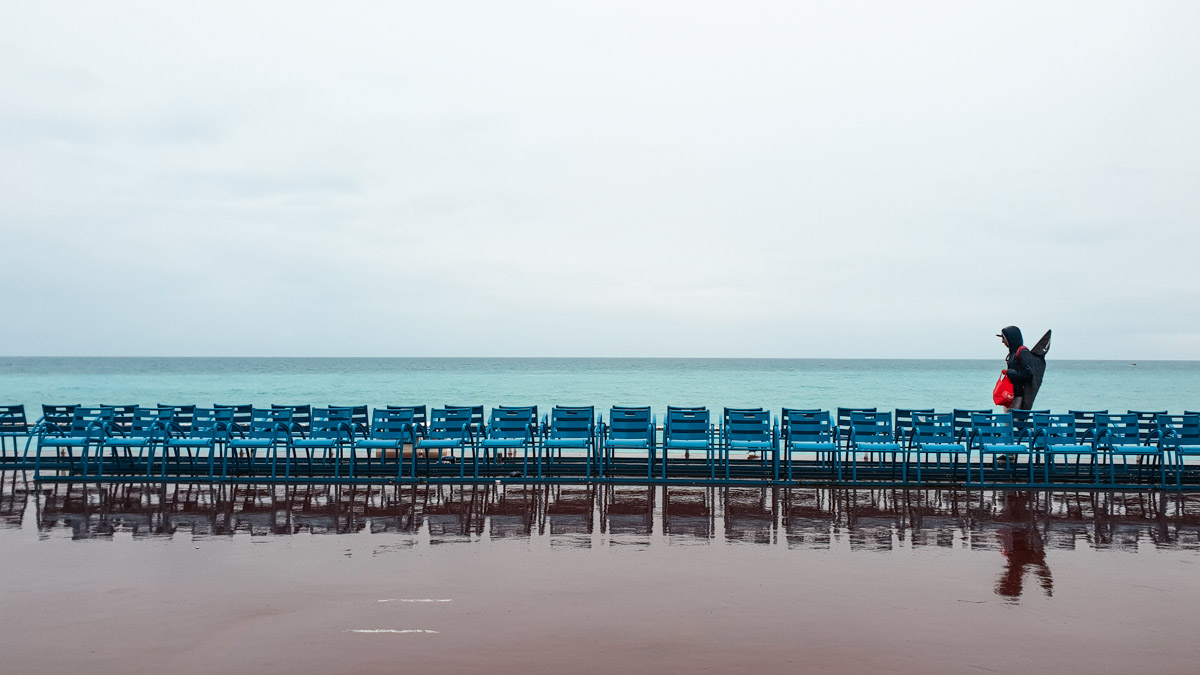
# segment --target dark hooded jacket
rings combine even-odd
[[[1007,326],[1000,331],[1007,341],[1009,349],[1009,353],[1006,359],[1008,376],[1014,387],[1014,401],[1019,409],[1030,410],[1040,386],[1044,370],[1044,360],[1031,352],[1028,348],[1022,349],[1023,339],[1020,329],[1015,326]]]

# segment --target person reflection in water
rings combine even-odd
[[[1017,498],[1010,502],[1004,510],[1017,524],[1012,527],[1000,530],[998,534],[1002,554],[1006,560],[1006,566],[996,584],[995,593],[1012,601],[1018,600],[1022,593],[1025,574],[1028,568],[1032,569],[1047,597],[1052,597],[1053,583],[1052,575],[1046,562],[1044,540],[1033,519],[1028,498]]]

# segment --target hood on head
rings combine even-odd
[[[1023,338],[1020,329],[1015,326],[1006,326],[1000,332],[1007,341],[1011,353],[1015,352],[1019,347],[1023,345]]]

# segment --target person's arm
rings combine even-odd
[[[1032,372],[1028,363],[1028,354],[1027,350],[1021,350],[1012,361],[1007,370],[1008,378],[1015,384],[1019,384],[1023,385],[1032,381]]]

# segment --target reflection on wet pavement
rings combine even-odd
[[[35,673],[50,653],[58,660],[44,671],[126,672],[130,653],[168,672],[248,672],[267,655],[291,672],[393,672],[400,639],[407,665],[428,672],[525,669],[533,653],[541,669],[600,673],[617,668],[671,672],[926,672],[1156,669],[1185,673],[1195,661],[1189,622],[1200,594],[1200,496],[1135,492],[998,492],[487,484],[389,487],[35,484],[12,472],[0,474],[0,553],[16,583],[5,586],[0,601],[21,622],[0,640],[10,671]],[[197,652],[182,646],[178,639],[180,615],[205,646]],[[131,620],[136,638],[114,640],[103,627]],[[162,646],[145,658],[146,644]],[[66,646],[54,636],[73,635]]]
[[[183,532],[198,536],[222,536],[241,532],[256,535],[391,533],[422,535],[432,544],[515,538],[550,538],[551,544],[577,547],[699,543],[775,545],[807,549],[847,548],[852,551],[889,551],[901,548],[936,547],[1000,551],[1017,568],[1043,569],[1045,549],[1097,549],[1136,550],[1141,545],[1200,550],[1200,497],[1157,493],[936,491],[613,486],[512,485],[326,486],[181,485],[177,486],[48,484],[36,488],[24,474],[7,472],[0,493],[0,528],[22,528],[32,507],[37,530],[47,536],[62,532],[76,538],[103,537],[126,531],[137,537],[170,536]]]
[[[924,547],[996,551],[1004,558],[994,592],[1008,599],[1020,598],[1031,574],[1047,597],[1053,593],[1053,576],[1047,561],[1046,549],[1137,550],[1140,545],[1200,550],[1200,498],[1152,493],[1071,492],[1067,493],[608,486],[470,485],[375,486],[133,485],[48,484],[36,489],[24,473],[4,473],[0,501],[0,527],[21,528],[31,507],[39,534],[45,537],[63,533],[80,540],[129,532],[135,537],[172,536],[182,532],[198,538],[246,533],[257,536],[308,534],[404,534],[413,536],[378,547],[377,552],[414,546],[421,536],[430,546],[515,538],[548,539],[551,547],[637,546],[722,543],[875,552]]]

